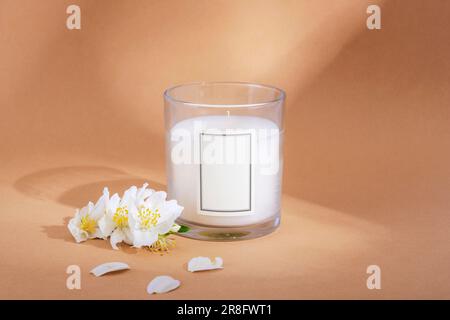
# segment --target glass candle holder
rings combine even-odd
[[[168,195],[169,199],[176,199],[184,208],[178,222],[191,228],[184,236],[197,239],[223,241],[255,238],[274,231],[280,222],[281,184],[282,180],[283,110],[285,94],[282,90],[269,86],[248,83],[219,82],[215,83],[196,83],[177,86],[167,89],[164,94],[165,102],[167,181]]]

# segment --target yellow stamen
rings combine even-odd
[[[150,210],[149,208],[141,207],[138,211],[138,216],[140,220],[141,224],[141,227],[148,230],[152,227],[156,226],[160,217],[159,210],[160,209],[156,209],[155,211]]]
[[[176,242],[175,239],[160,235],[158,239],[155,243],[148,247],[149,250],[153,253],[159,253],[163,254],[164,253],[168,253],[170,250],[176,246]]]
[[[119,229],[120,228],[126,228],[128,225],[128,210],[126,206],[122,207],[118,207],[115,212],[112,219]]]
[[[85,216],[81,218],[80,225],[80,229],[88,233],[88,234],[92,234],[95,233],[97,225],[97,222],[93,219],[88,216],[90,215],[85,215]]]

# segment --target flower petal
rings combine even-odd
[[[129,203],[130,202],[136,200],[137,188],[136,186],[132,186],[124,192],[124,194],[120,202],[120,206],[122,207],[128,205]]]
[[[96,239],[94,238],[100,239],[104,239],[105,237],[100,228],[97,227],[94,233],[89,236],[90,239]]]
[[[132,202],[127,206],[128,208],[128,226],[132,228],[136,228],[139,223],[138,218],[138,210],[134,203]]]
[[[181,206],[179,206],[175,200],[171,200],[166,202],[161,206],[160,211],[161,216],[159,220],[157,225],[158,231],[160,234],[164,234],[170,231],[174,224],[176,219],[179,217],[184,208]]]
[[[133,239],[134,237],[129,228],[125,228],[127,229],[123,229],[124,235],[125,233],[125,238],[124,242],[129,245],[132,245],[133,243]]]
[[[94,208],[94,203],[91,201],[89,201],[87,207],[87,212],[88,214],[92,213],[92,212]]]
[[[87,205],[79,210],[79,216],[82,217],[87,216],[85,215],[89,214],[89,208],[92,203],[93,202],[89,202],[88,205]]]
[[[163,205],[164,205],[167,195],[166,192],[162,191],[158,191],[151,194],[146,201],[148,206],[151,210],[155,210],[159,208]]]
[[[117,193],[115,193],[108,202],[107,207],[106,209],[111,212],[114,213],[116,210],[119,204],[121,199]]]
[[[108,188],[105,187],[103,191],[103,195],[99,198],[95,205],[91,215],[92,218],[96,220],[100,219],[105,212],[107,204],[108,204],[109,197],[109,193]]]
[[[142,187],[139,189],[138,190],[136,196],[136,206],[140,206],[144,200],[150,196],[150,195],[155,191],[151,189],[147,189],[148,185],[148,183],[144,183]]]
[[[126,236],[122,230],[117,228],[112,233],[110,237],[110,242],[113,249],[118,250],[118,248],[117,244],[123,242],[126,238]]]
[[[206,257],[195,257],[190,260],[188,264],[188,271],[192,272],[209,270],[218,269],[222,269],[223,263],[223,262],[222,258],[218,257],[215,258],[214,262],[211,261],[210,258]]]
[[[173,290],[179,287],[180,285],[180,281],[173,278],[169,276],[164,275],[162,276],[158,276],[153,279],[148,285],[147,287],[147,291],[149,294],[158,293],[165,293]]]
[[[131,231],[133,235],[133,247],[140,248],[143,246],[150,246],[158,240],[158,233],[155,231],[142,230],[138,229],[140,230],[135,230]]]
[[[123,270],[130,269],[130,268],[126,263],[118,262],[112,262],[108,263],[105,263],[97,266],[89,272],[93,274],[97,277],[101,276],[107,273]]]
[[[163,235],[169,232],[172,228],[174,223],[174,219],[169,219],[157,225],[157,229],[158,233]]]
[[[78,217],[75,217],[71,219],[68,224],[68,228],[70,232],[74,238],[77,243],[79,243],[88,240],[89,236],[87,232],[79,228],[79,221]]]
[[[103,237],[105,238],[111,235],[115,228],[116,227],[114,222],[111,217],[112,216],[106,215],[105,215],[99,220],[98,221],[98,225]]]

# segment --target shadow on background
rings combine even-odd
[[[286,172],[284,190],[289,194],[304,200],[384,224],[416,223],[431,226],[430,220],[443,221],[450,205],[450,89],[450,44],[449,40],[450,2],[446,1],[425,2],[421,1],[387,1],[382,7],[382,29],[373,31],[365,29],[335,57],[332,63],[317,76],[309,86],[288,97],[292,107],[287,110],[286,127],[285,166]]]
[[[62,223],[57,225],[46,225],[42,226],[42,232],[47,235],[48,238],[58,240],[62,240],[69,243],[74,244],[74,239],[70,233],[67,227],[69,221],[73,217],[70,216],[63,218]],[[111,250],[110,242],[102,239],[90,239],[89,241],[85,241],[80,245],[92,246],[103,249]],[[133,254],[137,253],[137,249],[127,245],[118,244],[121,250],[126,253]]]
[[[135,185],[139,187],[145,182],[149,183],[149,188],[156,190],[166,190],[166,186],[157,182],[151,181],[147,179],[139,178],[132,178],[126,179],[127,178],[119,180],[111,180],[95,182],[82,185],[73,188],[61,194],[58,198],[58,200],[60,203],[76,207],[80,203],[86,203],[91,199],[93,194],[97,194],[101,195],[103,189],[106,185],[110,191],[110,194],[118,193],[121,196],[125,190],[131,186]]]
[[[126,189],[133,185],[140,186],[145,182],[149,182],[149,187],[158,190],[166,190],[163,184],[139,177],[127,174],[126,172],[111,167],[95,166],[72,166],[70,167],[60,167],[43,170],[31,173],[20,178],[14,183],[14,187],[23,194],[32,198],[55,202],[75,208],[80,208],[86,205],[90,201],[95,202],[100,197],[105,186],[109,188],[111,194],[116,193],[122,194]],[[58,239],[73,243],[73,239],[68,230],[67,225],[72,216],[68,216],[63,218],[60,224],[42,226],[42,230],[50,239]],[[89,241],[85,244],[101,248],[110,249],[110,245],[108,241]],[[124,246],[123,250],[128,253],[135,253],[135,249]]]
[[[72,166],[68,167],[61,167],[48,169],[35,172],[26,175],[18,179],[14,184],[15,189],[24,194],[35,199],[50,200],[69,206],[78,208],[86,205],[88,201],[96,201],[101,195],[104,187],[108,187],[111,194],[116,193],[122,194],[128,188],[133,185],[140,186],[145,182],[149,183],[149,188],[160,190],[166,190],[166,186],[158,182],[129,174],[121,170],[109,167],[101,166]]]

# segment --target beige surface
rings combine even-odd
[[[0,137],[0,298],[149,298],[144,289],[153,276],[167,273],[183,281],[179,289],[160,298],[450,298],[450,64],[450,3],[446,1],[385,1],[382,6],[383,30],[369,32],[365,27],[367,1],[76,1],[82,7],[82,31],[69,31],[65,27],[67,1],[0,1]],[[132,184],[148,180],[153,188],[165,188],[162,92],[168,85],[199,80],[235,80],[268,83],[284,88],[288,95],[286,130],[283,220],[281,228],[266,238],[234,243],[210,243],[179,238],[177,249],[164,257],[129,248],[113,252],[106,241],[93,241],[75,245],[64,224],[76,208],[97,197],[105,184],[117,192]],[[184,270],[186,261],[196,255],[223,256],[226,269],[194,275]],[[88,272],[95,264],[116,260],[129,263],[133,270],[95,280]],[[70,291],[65,288],[66,266],[78,263],[83,270],[81,291]],[[365,269],[372,263],[382,267],[382,291],[367,291]]]

